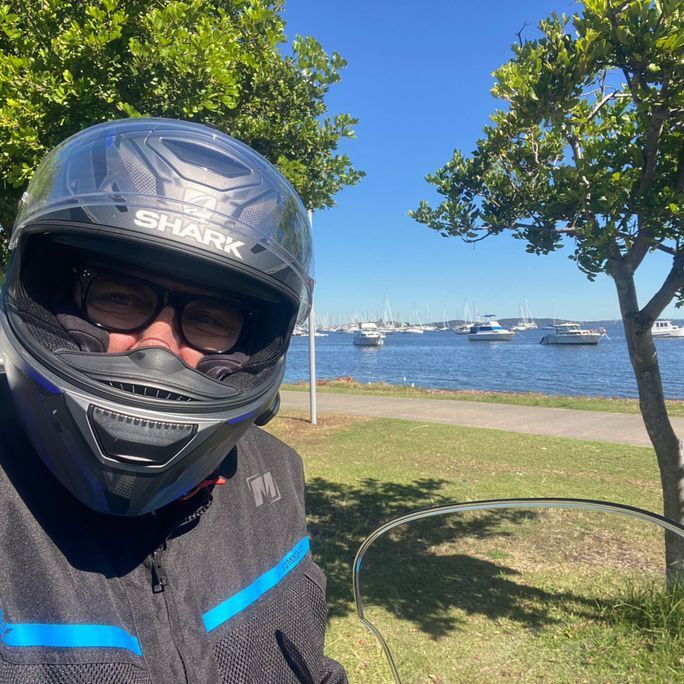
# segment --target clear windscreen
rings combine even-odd
[[[627,682],[684,681],[684,590],[681,584],[666,582],[665,529],[646,520],[615,511],[526,506],[448,512],[398,525],[378,537],[356,561],[357,608],[362,619],[385,642],[390,658],[384,674],[375,681],[411,683],[494,682]]]

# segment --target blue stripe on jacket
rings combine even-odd
[[[309,538],[305,536],[273,567],[264,573],[246,587],[208,611],[203,616],[204,625],[208,633],[247,608],[264,594],[278,584],[305,556],[310,548]]]
[[[138,639],[119,627],[114,626],[91,624],[55,624],[25,623],[21,624],[0,623],[0,639],[5,645],[13,647],[48,647],[71,648],[118,648],[130,651],[136,655],[141,656],[142,652]]]

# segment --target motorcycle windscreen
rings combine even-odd
[[[384,526],[368,538],[358,553],[354,569],[358,615],[379,638],[388,656],[387,682],[446,684],[460,682],[647,682],[684,681],[684,592],[674,567],[666,572],[665,537],[684,548],[684,529],[633,509],[600,503],[556,500],[465,503],[408,516]]]

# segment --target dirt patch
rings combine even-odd
[[[308,412],[288,410],[282,410],[275,419],[268,424],[265,429],[287,443],[292,442],[297,444],[319,442],[325,440],[333,433],[367,422],[369,419],[364,417],[344,416],[325,414],[317,416],[317,425],[311,425]]]

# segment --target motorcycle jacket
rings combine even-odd
[[[7,385],[0,373],[0,660],[0,684],[73,683],[113,684],[234,683],[276,683],[339,684],[347,681],[341,665],[322,656],[326,618],[324,574],[312,559],[306,528],[301,461],[295,452],[257,427],[250,428],[221,464],[217,473],[191,496],[141,517],[119,517],[100,513],[83,505],[58,482],[35,452],[17,422]]]

